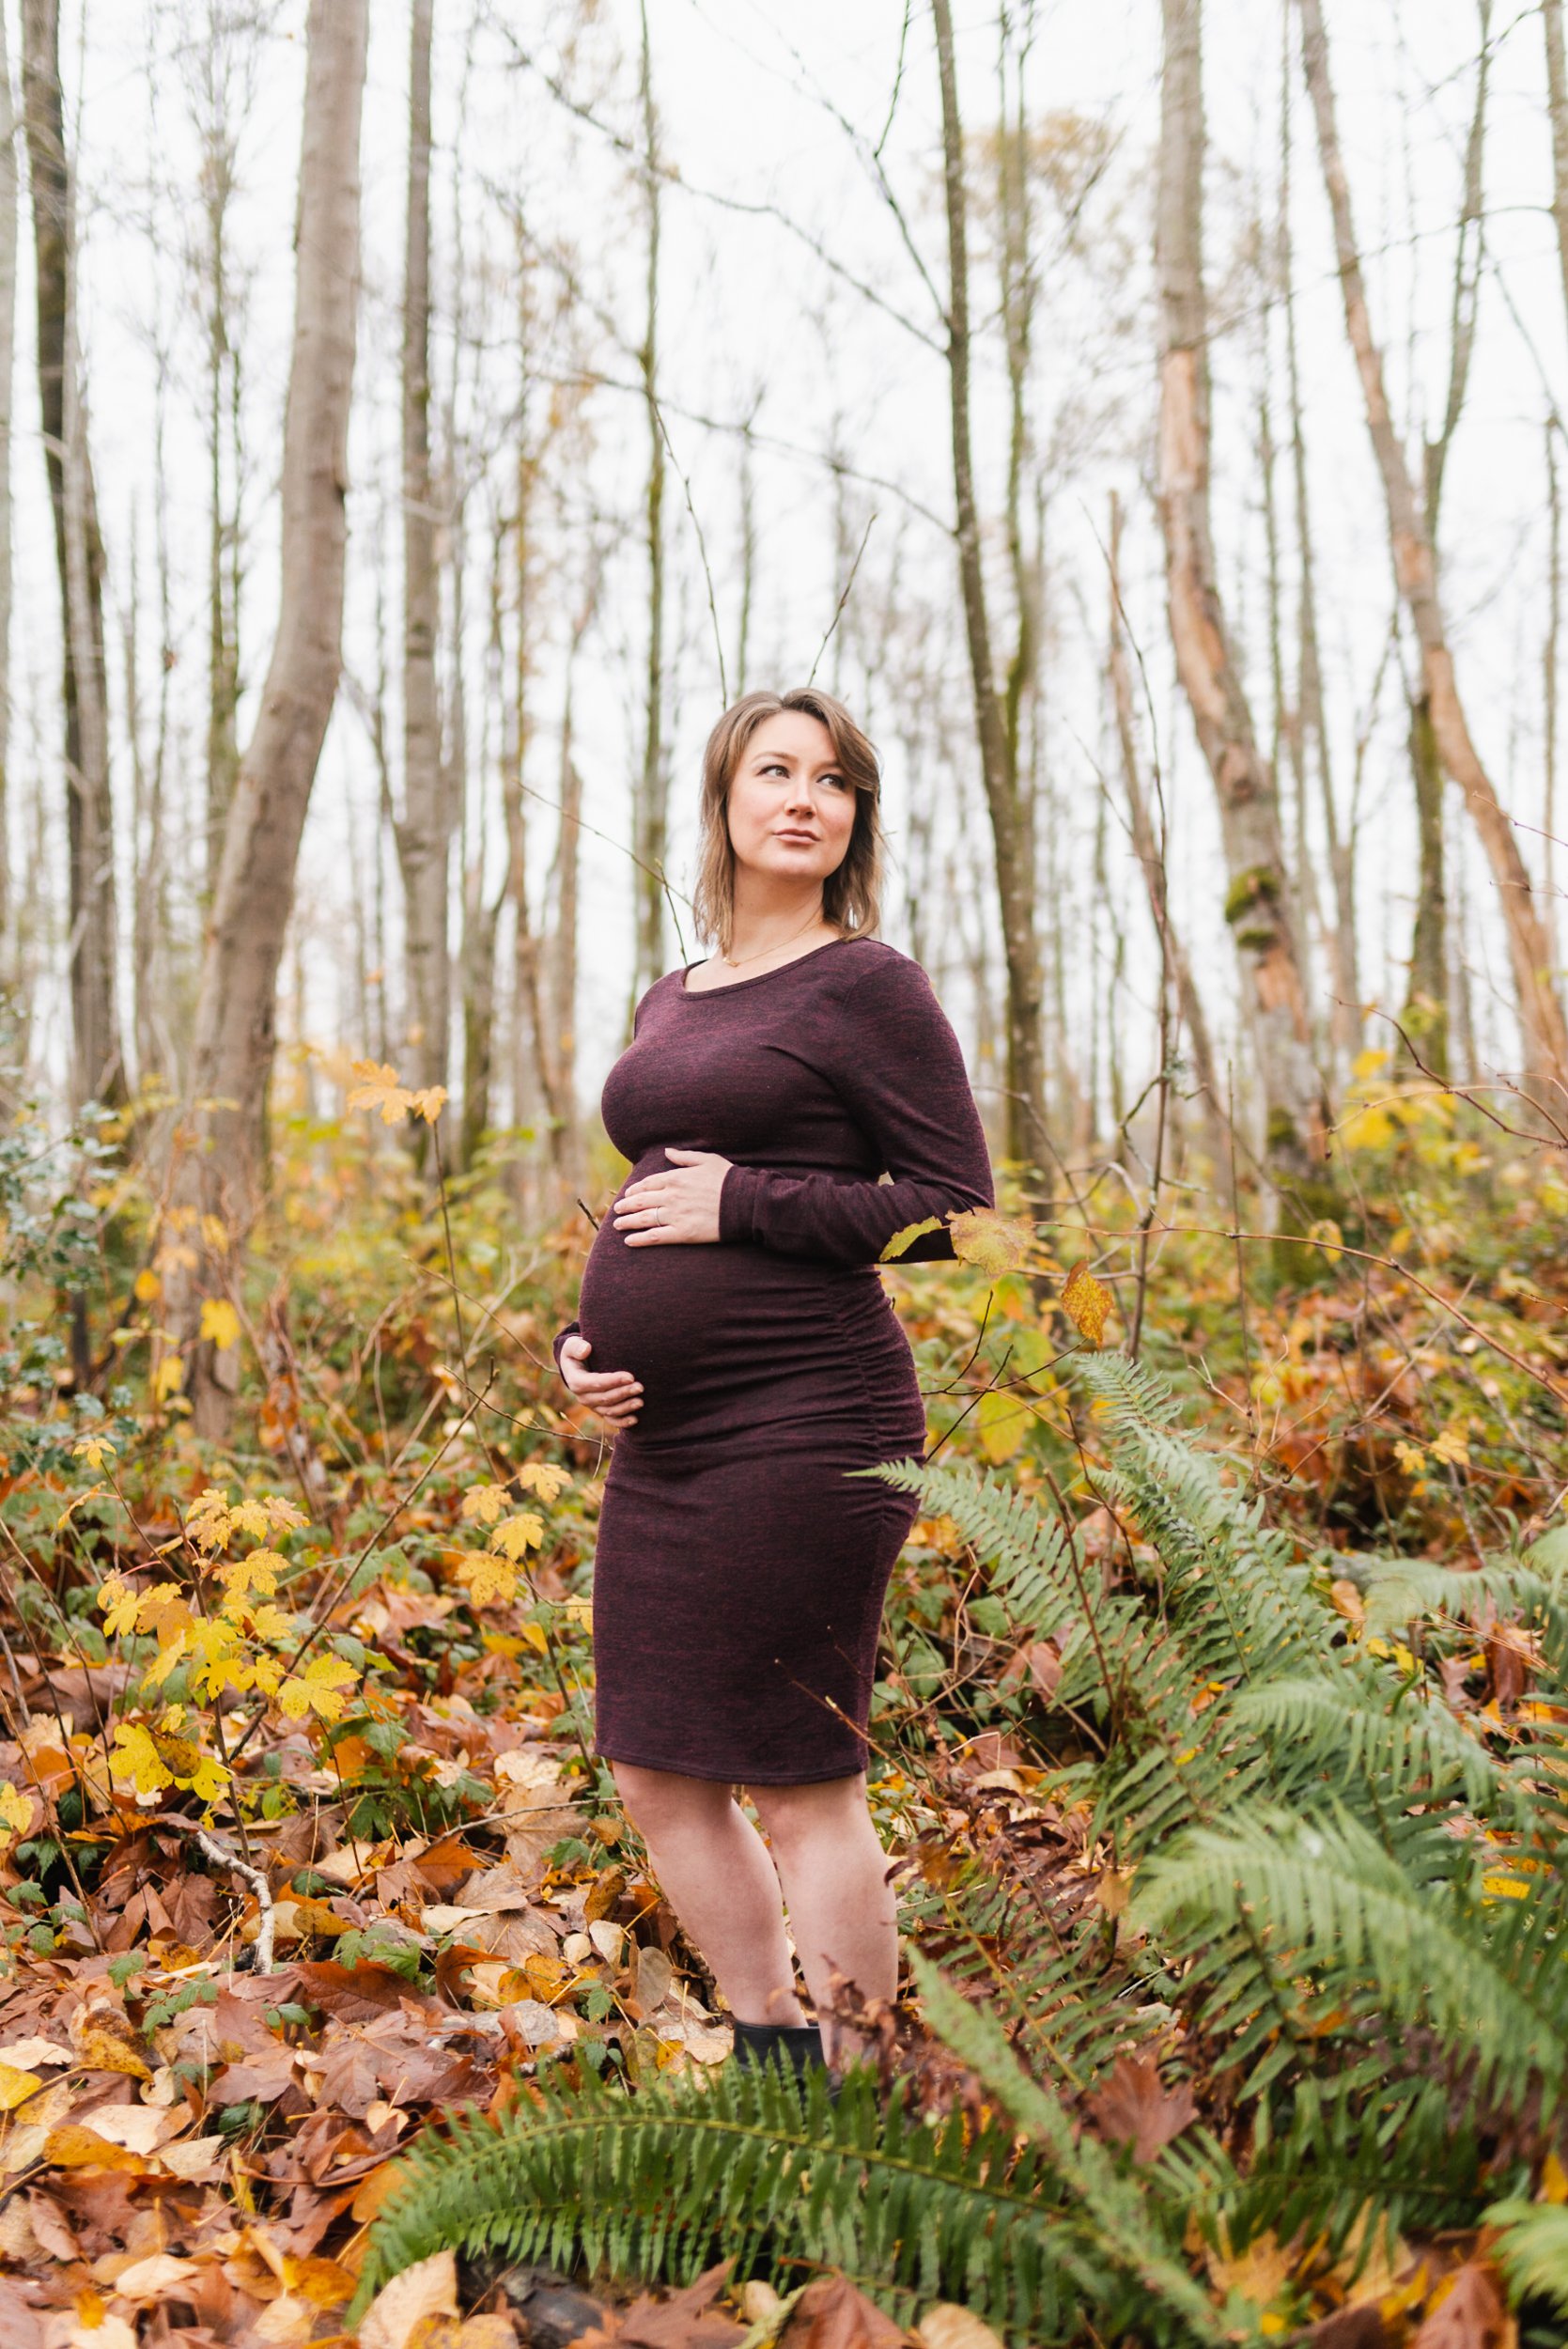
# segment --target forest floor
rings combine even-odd
[[[714,2073],[729,2052],[722,2006],[591,1756],[591,1546],[607,1451],[550,1374],[549,1336],[568,1314],[586,1226],[517,1239],[501,1170],[483,1166],[451,1190],[452,1246],[411,1163],[353,1118],[283,1122],[278,1190],[242,1292],[210,1303],[206,1333],[245,1362],[232,1441],[197,1443],[157,1312],[179,1232],[112,1159],[85,1185],[68,1152],[52,1198],[24,1150],[5,1170],[9,1285],[0,1455],[0,2332],[9,2349],[315,2342],[342,2337],[371,2226],[408,2148],[454,2105],[505,2111],[544,2074],[644,2081]],[[1296,1251],[1240,1240],[1199,1193],[1148,1252],[1088,1180],[1022,1243],[1015,1195],[993,1262],[884,1270],[919,1361],[936,1457],[992,1469],[1021,1495],[1059,1496],[1110,1588],[1126,1532],[1099,1500],[1059,1365],[1088,1336],[1125,1345],[1136,1318],[1143,1359],[1173,1380],[1187,1429],[1234,1470],[1308,1557],[1378,1553],[1470,1567],[1562,1525],[1568,1321],[1562,1162],[1388,1089],[1349,1136],[1344,1215]],[[1061,1642],[1014,1634],[951,1517],[920,1517],[894,1577],[874,1729],[873,1807],[913,1924],[946,1880],[999,1852],[1114,1925],[1126,1887],[1087,1804],[1062,1796]],[[1504,2310],[1472,2229],[1434,2257],[1361,2279],[1275,2242],[1267,2259],[1192,2248],[1220,2304],[1249,2300],[1265,2337],[1494,2347],[1510,2338]],[[843,2279],[779,2314],[777,2293],[719,2271],[673,2300],[588,2275],[599,2337],[641,2344],[894,2341],[902,2329]],[[559,2331],[446,2256],[386,2289],[359,2336],[375,2349],[493,2349]],[[1210,2104],[1136,2054],[1075,2122],[1141,2162]],[[1453,1702],[1505,1727],[1529,1694],[1529,1646],[1498,1620],[1452,1680]],[[883,2065],[910,2073],[934,2109],[975,2100],[975,2082],[924,2030],[914,1985],[880,2025]],[[927,2349],[985,2349],[979,2318],[911,2306]],[[1336,1603],[1353,1631],[1358,1587],[1342,1579]]]

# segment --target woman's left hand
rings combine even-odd
[[[673,1166],[631,1184],[613,1206],[614,1226],[629,1247],[649,1244],[718,1242],[720,1236],[720,1199],[723,1180],[731,1162],[718,1154],[667,1146],[665,1152]]]

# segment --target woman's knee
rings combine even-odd
[[[860,1833],[869,1822],[863,1777],[793,1786],[774,1786],[748,1789],[775,1856],[786,1865],[792,1858],[805,1855],[823,1841],[841,1843],[846,1836]]]
[[[660,1770],[611,1761],[611,1768],[622,1804],[643,1836],[650,1841],[685,1828],[709,1826],[722,1819],[733,1799],[729,1786]]]

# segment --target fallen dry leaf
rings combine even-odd
[[[832,2275],[813,2279],[797,2297],[777,2338],[778,2349],[895,2349],[907,2340],[902,2330],[844,2276]]]
[[[915,2328],[916,2337],[925,2349],[1003,2349],[999,2336],[976,2314],[957,2305],[939,2303],[925,2312]]]
[[[147,2164],[143,2156],[101,2136],[88,2125],[67,2123],[50,2132],[41,2149],[41,2158],[48,2163],[67,2169],[97,2167],[120,2170],[137,2176],[146,2174]]]
[[[113,2290],[117,2296],[140,2302],[159,2302],[181,2295],[181,2288],[189,2283],[200,2273],[197,2262],[160,2252],[136,2262],[122,2269],[113,2280]]]
[[[1507,2310],[1503,2293],[1494,2270],[1483,2263],[1469,2261],[1457,2269],[1416,2333],[1411,2349],[1514,2349],[1518,2329]]]
[[[1185,2081],[1169,2091],[1162,2085],[1157,2064],[1145,2059],[1119,2055],[1104,2086],[1087,2100],[1087,2109],[1097,2132],[1106,2141],[1130,2143],[1136,2162],[1147,2163],[1197,2117],[1197,2108],[1188,2085]]]
[[[456,2256],[449,2248],[427,2259],[396,2275],[374,2298],[358,2331],[360,2349],[407,2349],[414,2328],[429,2316],[458,2316]]]

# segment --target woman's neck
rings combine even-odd
[[[815,934],[837,934],[837,926],[827,920],[819,893],[814,900],[786,909],[775,907],[753,910],[737,907],[731,926],[732,934],[727,951],[719,949],[715,958],[731,967],[765,958],[768,955],[815,941]]]

